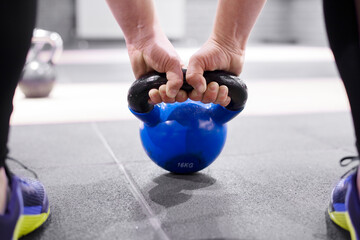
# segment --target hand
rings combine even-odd
[[[135,44],[130,44],[127,46],[132,68],[136,78],[138,78],[145,74],[154,70],[158,72],[165,73],[168,80],[167,84],[162,86],[158,89],[153,89],[149,91],[150,103],[155,104],[162,102],[167,102],[171,103],[176,101],[181,102],[185,101],[188,97],[185,91],[181,90],[179,91],[183,83],[183,78],[182,65],[179,57],[171,43],[163,33],[155,33],[154,36],[148,37],[146,39],[139,41]]]
[[[228,96],[228,88],[225,86],[219,86],[215,81],[206,86],[206,81],[203,75],[204,71],[224,70],[232,73],[238,75],[241,73],[244,60],[244,50],[240,49],[236,45],[226,41],[226,39],[213,36],[190,58],[186,74],[186,81],[195,88],[189,95],[189,98],[195,101],[201,101],[204,103],[208,103],[212,102],[223,106],[227,106],[231,100]]]

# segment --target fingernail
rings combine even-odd
[[[215,84],[211,84],[208,86],[210,89],[211,90],[215,90],[216,89],[216,85]]]
[[[202,84],[198,84],[200,85],[196,85],[198,86],[196,87],[198,92],[203,93],[206,91],[206,87]]]
[[[175,98],[177,94],[177,91],[175,90],[169,90],[168,94],[167,94],[169,98]]]
[[[231,98],[229,97],[227,97],[227,105],[230,104],[231,100]]]
[[[181,91],[180,93],[180,97],[185,97],[186,95],[186,93]]]

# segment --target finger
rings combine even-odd
[[[219,88],[218,94],[215,102],[213,103],[218,104],[220,104],[221,105],[225,103],[226,103],[228,95],[228,87],[224,85],[221,85]]]
[[[188,68],[186,74],[186,80],[199,94],[203,94],[206,90],[206,81],[204,77],[203,78],[204,68],[200,62],[197,58],[198,57],[192,57],[189,62]]]
[[[188,97],[186,92],[183,90],[179,90],[179,91],[175,99],[177,102],[182,102],[186,101]]]
[[[228,96],[226,100],[223,104],[219,104],[224,107],[225,107],[230,104],[231,100],[230,96],[229,98]]]
[[[150,104],[154,104],[154,105],[162,102],[161,96],[160,95],[159,90],[155,89],[151,89],[149,92],[150,102]]]
[[[194,101],[201,101],[202,99],[204,94],[203,93],[199,93],[195,90],[194,90],[189,94],[189,98]]]
[[[208,103],[215,102],[217,98],[219,90],[219,86],[217,82],[211,82],[210,84],[209,82],[206,92],[204,94],[202,101],[204,103]]]
[[[172,69],[166,72],[166,76],[168,81],[166,85],[166,95],[170,98],[175,98],[178,93],[179,90],[183,84],[183,73],[181,68],[180,61],[176,60],[173,60],[178,62],[174,63]]]
[[[159,88],[159,93],[161,98],[161,102],[170,103],[171,103],[175,102],[175,98],[169,98],[166,94],[166,85],[161,85]]]

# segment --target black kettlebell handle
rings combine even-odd
[[[152,72],[141,77],[134,82],[130,88],[128,92],[128,102],[130,109],[136,112],[141,113],[145,113],[149,112],[153,109],[153,105],[148,103],[149,97],[148,92],[152,89],[159,89],[160,86],[167,83],[166,74],[164,73]],[[245,105],[247,98],[247,87],[245,83],[239,78],[227,72],[218,70],[216,71],[206,71],[203,75],[208,85],[211,82],[217,82],[219,86],[223,85],[227,86],[229,90],[228,95],[231,99],[230,104],[225,108],[232,111],[238,111],[243,109]],[[186,71],[184,68],[183,72],[184,76],[184,81],[183,86],[180,88],[188,93],[190,93],[194,88],[186,82],[185,77]]]

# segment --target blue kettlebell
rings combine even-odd
[[[221,152],[226,140],[227,130],[226,123],[240,113],[244,108],[247,98],[247,88],[244,82],[237,77],[227,72],[221,71],[204,72],[204,74],[207,84],[214,81],[221,85],[226,85],[229,90],[228,94],[231,98],[231,102],[226,108],[216,104],[206,104],[199,102],[193,101],[189,99],[182,103],[162,103],[154,105],[148,103],[149,98],[148,93],[153,88],[157,89],[162,85],[167,83],[166,74],[154,72],[141,77],[134,82],[128,92],[128,102],[130,111],[139,119],[142,121],[140,125],[140,133],[142,144],[148,156],[159,166],[171,172],[181,174],[193,173],[202,170],[211,164]],[[184,82],[181,88],[189,93],[194,89],[185,81],[185,69],[184,72]]]

